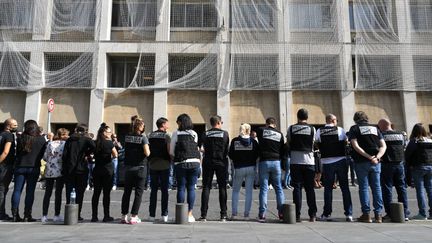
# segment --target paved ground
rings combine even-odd
[[[212,190],[208,218],[209,222],[198,222],[188,225],[163,224],[159,222],[144,222],[138,225],[119,225],[120,209],[122,190],[112,191],[111,213],[118,220],[113,223],[90,223],[91,211],[90,203],[92,191],[86,191],[83,213],[84,222],[74,226],[67,226],[51,223],[45,224],[37,223],[18,223],[4,222],[0,223],[0,242],[78,242],[82,241],[91,242],[128,242],[133,241],[162,242],[219,242],[223,241],[236,242],[364,242],[432,242],[432,221],[416,222],[412,221],[402,224],[388,223],[378,224],[350,223],[344,222],[341,194],[338,188],[334,193],[334,211],[333,216],[336,222],[307,222],[307,208],[305,200],[302,212],[304,222],[291,225],[279,223],[276,219],[276,206],[274,192],[270,190],[269,199],[269,211],[267,215],[269,219],[265,224],[252,220],[247,222],[241,221],[219,222],[218,190]],[[42,199],[44,191],[37,189],[33,215],[36,219],[41,217]],[[145,191],[139,215],[144,219],[148,218],[149,191]],[[360,208],[357,187],[350,187],[353,199],[354,216],[360,216]],[[410,208],[413,214],[418,213],[414,189],[409,189]],[[170,191],[169,216],[174,217],[175,197],[175,191]],[[319,210],[318,214],[322,213],[323,201],[323,189],[316,190],[317,200]],[[258,211],[258,190],[254,190],[254,201],[251,216],[256,216]],[[198,190],[194,213],[195,217],[199,217],[200,198],[201,190]],[[292,191],[284,190],[287,202],[292,202]],[[53,197],[52,199],[49,218],[52,218],[53,206]],[[239,211],[242,212],[245,200],[241,200]],[[229,210],[231,207],[231,190],[229,190]],[[8,196],[7,208],[9,208],[10,198]],[[99,212],[103,212],[101,207]]]

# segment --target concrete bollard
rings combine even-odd
[[[403,203],[397,202],[390,204],[390,211],[391,221],[397,223],[403,223],[405,222],[405,218],[404,209]]]
[[[78,204],[67,204],[65,205],[64,224],[67,225],[74,225],[78,223]]]
[[[188,222],[188,204],[184,203],[177,203],[176,205],[176,209],[175,216],[176,214],[175,220],[176,224],[187,224]]]
[[[283,222],[289,224],[295,224],[296,222],[295,204],[283,204]]]

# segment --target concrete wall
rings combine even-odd
[[[177,42],[205,42],[215,40],[217,32],[215,31],[171,31],[170,36],[170,41]]]
[[[5,91],[0,91],[0,122],[3,123],[3,121],[11,117],[17,120],[18,123],[20,128],[22,127],[24,120],[25,102],[26,98],[26,94],[25,92],[17,91],[9,91],[3,90]]]
[[[426,126],[427,130],[429,125],[432,125],[432,92],[417,92],[417,111],[419,119],[418,123],[419,122],[423,123]],[[412,129],[412,127],[411,127],[407,129],[409,129],[410,132]],[[428,131],[430,132],[432,132],[432,131]]]

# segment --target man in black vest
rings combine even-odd
[[[17,130],[18,125],[16,119],[8,118],[4,123],[4,130],[0,134],[0,196],[0,220],[11,220],[12,218],[6,214],[5,207],[5,201],[9,186],[12,179],[13,173],[13,168],[15,157],[15,136],[14,134]]]
[[[157,130],[149,134],[149,140],[150,154],[148,161],[150,172],[150,181],[151,189],[149,209],[150,221],[154,221],[155,217],[157,202],[157,193],[159,186],[161,189],[161,214],[163,222],[168,222],[168,195],[170,168],[170,157],[169,153],[171,136],[167,133],[168,125],[168,119],[161,117],[156,122]]]
[[[383,207],[381,186],[380,181],[381,165],[380,161],[386,150],[386,144],[381,133],[377,127],[368,123],[368,116],[363,111],[359,111],[354,114],[353,120],[356,124],[351,127],[349,133],[350,137],[349,138],[353,149],[352,154],[355,164],[355,169],[359,186],[359,195],[362,213],[358,220],[360,222],[371,223],[372,220],[369,214],[371,210],[370,207],[369,192],[368,188],[370,185],[372,192],[375,218],[375,222],[382,223],[382,215],[381,215]]]
[[[398,195],[398,201],[404,204],[405,220],[408,220],[409,215],[407,194],[405,181],[404,162],[404,158],[405,138],[403,132],[394,131],[391,126],[391,122],[387,119],[381,119],[378,123],[379,128],[387,145],[387,150],[382,158],[381,173],[381,182],[383,202],[385,211],[387,215],[383,218],[387,218],[391,217],[390,205],[392,201],[392,190],[394,184]]]
[[[331,113],[326,116],[326,125],[318,130],[316,136],[316,142],[320,151],[323,174],[324,192],[324,211],[320,219],[323,221],[331,221],[332,205],[332,198],[333,186],[336,176],[337,178],[342,192],[344,208],[347,223],[353,221],[352,214],[352,204],[348,181],[348,162],[346,158],[345,152],[347,141],[347,137],[343,128],[337,126],[337,117]]]
[[[201,205],[201,214],[200,221],[206,221],[210,191],[212,186],[213,177],[216,172],[217,181],[219,190],[219,200],[221,212],[220,213],[221,221],[226,221],[227,217],[227,193],[226,189],[227,185],[228,163],[229,139],[228,132],[221,129],[223,123],[220,116],[217,115],[210,118],[210,124],[213,127],[204,133],[203,140],[204,153],[202,169],[203,167],[203,177],[202,181],[203,185]]]
[[[309,208],[308,213],[310,222],[315,222],[317,209],[314,187],[316,178],[320,178],[319,170],[314,157],[313,148],[314,144],[315,128],[307,123],[308,117],[308,111],[305,109],[300,109],[297,113],[298,123],[289,127],[287,133],[287,141],[290,145],[291,157],[291,172],[292,184],[294,188],[293,193],[293,200],[296,207],[296,218],[297,222],[301,222],[300,216],[302,201],[302,187],[305,187],[307,202]]]

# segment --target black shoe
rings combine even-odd
[[[13,219],[13,218],[8,215],[8,214],[4,214],[0,216],[0,220],[5,221],[9,221]]]
[[[114,218],[110,216],[105,217],[103,218],[103,222],[110,222],[114,221]]]
[[[83,221],[85,219],[80,216],[78,216],[78,221]]]
[[[226,222],[227,220],[227,216],[221,216],[220,221],[222,222]]]
[[[98,218],[96,217],[92,217],[91,220],[91,222],[98,222]]]
[[[207,217],[201,216],[198,220],[198,221],[205,222],[207,221],[206,218]]]
[[[32,218],[32,211],[30,210],[25,210],[24,214],[24,218],[23,221],[26,222],[36,222],[36,219]]]
[[[19,212],[18,209],[12,209],[12,218],[13,222],[21,222],[22,220],[23,219],[19,216]]]

